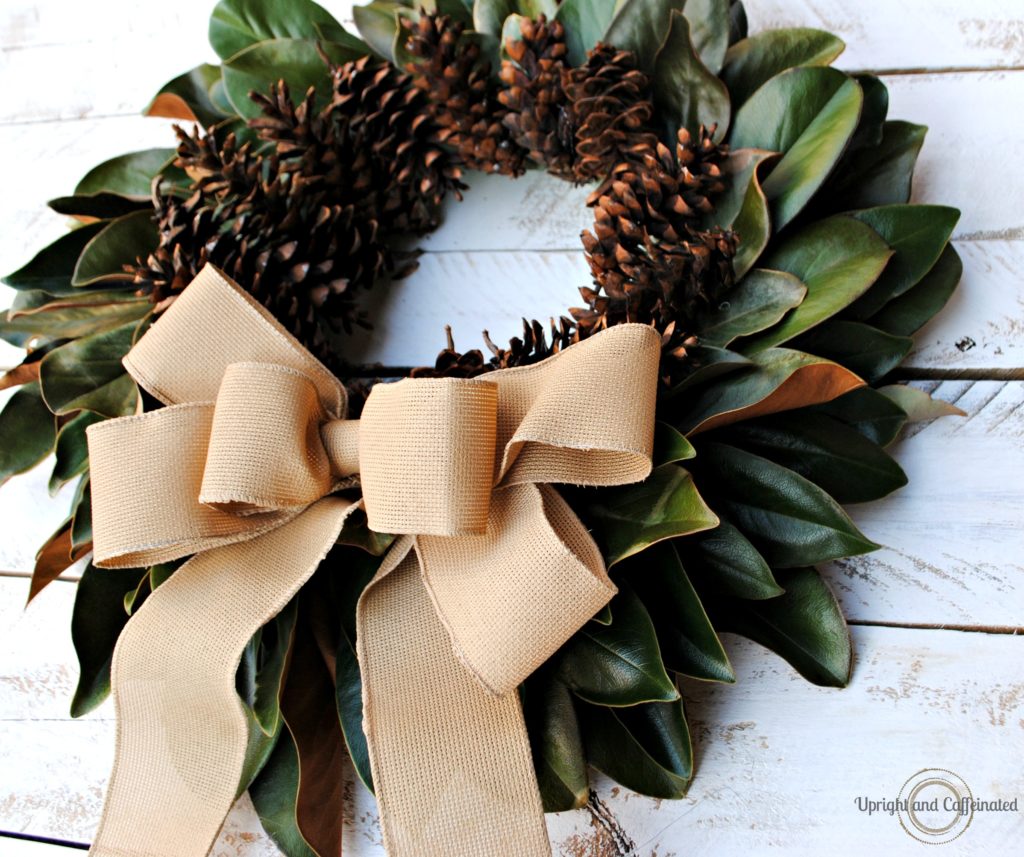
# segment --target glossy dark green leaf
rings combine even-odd
[[[106,192],[92,194],[64,196],[50,200],[47,204],[52,210],[60,214],[82,218],[110,219],[119,217],[142,209],[151,208],[151,202],[141,200]]]
[[[686,438],[668,423],[658,421],[655,427],[654,450],[652,458],[655,467],[666,464],[692,459],[696,453],[694,448]]]
[[[19,291],[38,290],[54,296],[67,296],[76,294],[81,291],[72,286],[71,282],[77,261],[83,249],[107,225],[101,221],[79,227],[62,236],[40,251],[25,266],[2,278],[5,284]]]
[[[715,201],[715,209],[703,217],[704,228],[724,227],[730,228],[743,237],[732,264],[737,279],[742,278],[752,267],[767,246],[772,233],[771,219],[767,200],[762,187],[760,178],[769,163],[780,158],[777,153],[754,149],[741,149],[729,153],[722,168],[726,181],[726,189]]]
[[[330,91],[331,81],[326,65],[318,50],[318,44],[333,62],[341,63],[359,58],[360,53],[351,48],[330,43],[319,43],[312,40],[292,38],[278,38],[252,44],[225,62],[222,71],[226,94],[236,112],[245,119],[262,116],[261,108],[249,97],[251,91],[266,92],[272,83],[284,78],[293,94],[303,94],[313,85],[323,96]]]
[[[867,147],[874,147],[881,144],[883,137],[883,128],[888,112],[889,99],[887,86],[873,74],[858,74],[853,76],[861,87],[864,94],[864,103],[857,129],[850,143],[851,150]]]
[[[545,812],[560,812],[579,808],[585,804],[589,795],[589,780],[585,755],[571,691],[548,671],[543,669],[526,680],[522,695],[523,707],[540,794]]]
[[[655,468],[647,479],[641,483],[602,490],[587,506],[595,525],[595,535],[602,546],[607,563],[611,566],[659,541],[696,532],[716,526],[719,521],[704,502],[694,485],[692,477],[686,470],[674,464],[667,464]]]
[[[843,365],[870,383],[876,382],[898,366],[913,347],[913,340],[907,337],[894,336],[867,324],[840,319],[831,319],[802,335],[792,343],[794,347],[827,358]]]
[[[208,127],[224,119],[225,115],[212,100],[210,93],[211,88],[221,75],[220,66],[204,63],[178,76],[163,85],[143,112],[144,115],[170,118],[199,123],[202,127]]]
[[[680,406],[680,415],[675,421],[677,427],[688,436],[746,419],[824,402],[863,384],[862,380],[845,368],[822,358],[785,348],[770,348],[753,354],[752,366],[741,373],[710,382],[694,389],[687,398],[686,407]]]
[[[603,38],[612,20],[614,5],[606,0],[563,0],[558,9],[556,17],[565,26],[567,54],[570,65],[578,66],[586,62],[587,54]]]
[[[927,131],[927,127],[900,121],[886,121],[883,126],[883,138],[880,145],[851,151],[821,196],[823,201],[827,200],[831,210],[838,211],[909,202],[914,168]]]
[[[718,75],[724,63],[729,41],[730,21],[729,0],[687,0],[684,11],[690,26],[690,37],[700,59],[712,74]]]
[[[664,402],[672,405],[687,398],[689,393],[702,384],[710,382],[718,378],[745,370],[755,366],[754,362],[748,358],[727,349],[704,346],[693,346],[687,348],[689,374],[685,375],[680,381],[664,394]]]
[[[749,539],[774,569],[817,563],[870,552],[880,547],[862,534],[835,500],[813,483],[790,470],[767,459],[725,444],[707,443],[700,447],[698,457],[716,493],[716,502]]]
[[[79,553],[92,542],[91,497],[88,474],[81,478],[76,488],[76,492],[72,504],[72,522],[71,535],[72,549],[74,553]]]
[[[89,195],[103,192],[146,200],[150,200],[152,180],[173,162],[176,152],[174,148],[156,148],[128,153],[112,158],[91,169],[79,182],[74,191],[74,195]]]
[[[814,407],[814,412],[823,413],[832,416],[853,428],[873,442],[884,447],[893,441],[907,420],[907,415],[900,407],[876,390],[869,387],[863,387],[841,396],[830,402]]]
[[[667,38],[670,28],[671,12],[682,12],[688,0],[624,0],[618,5],[602,40],[617,49],[633,51],[636,55],[639,67],[649,73],[653,71],[657,54]],[[566,21],[567,31],[570,24]]]
[[[672,543],[661,543],[631,559],[628,564],[629,581],[651,616],[656,632],[663,660],[669,670],[699,679],[730,683],[735,682],[735,673],[698,596],[690,581]]]
[[[85,715],[100,705],[109,694],[111,660],[116,642],[129,617],[124,608],[125,595],[135,590],[147,571],[139,569],[100,569],[89,563],[78,582],[71,622],[71,634],[79,665],[79,679],[71,704],[71,716],[76,718]]]
[[[501,36],[504,23],[507,17],[519,12],[519,4],[514,0],[476,0],[473,6],[473,29],[478,32],[491,35],[497,37]]]
[[[13,333],[24,333],[32,341],[37,337],[42,340],[72,339],[120,326],[141,318],[153,308],[148,298],[136,298],[130,292],[120,291],[88,292],[83,295],[80,289],[78,295],[52,300],[35,310],[18,312],[12,311],[0,316],[0,337],[7,339]]]
[[[960,282],[964,266],[953,244],[947,244],[939,259],[928,273],[915,285],[902,295],[888,302],[869,320],[872,325],[896,336],[912,336],[944,307]]]
[[[647,610],[628,586],[621,584],[619,593],[612,601],[613,621],[607,626],[589,622],[570,639],[556,657],[558,678],[571,688],[578,697],[599,705],[628,706],[651,701],[669,701],[678,699],[678,692],[668,675],[661,656],[655,631]]]
[[[51,495],[56,494],[63,485],[84,473],[88,465],[88,450],[85,431],[91,425],[104,419],[90,412],[82,412],[64,424],[57,433],[55,449],[55,465],[49,481],[49,488]]]
[[[24,385],[9,398],[0,415],[0,486],[13,476],[28,471],[53,451],[56,435],[55,419],[41,397],[39,383],[30,383]]]
[[[782,343],[842,311],[868,290],[884,270],[893,252],[882,238],[870,227],[850,217],[836,216],[806,226],[790,236],[764,259],[762,266],[794,274],[807,287],[808,293],[803,302],[776,326],[743,342],[738,349],[747,354]]]
[[[774,228],[779,231],[800,212],[829,176],[856,130],[864,96],[859,85],[845,74],[830,68],[802,67],[788,70],[769,80],[736,113],[729,144],[736,148],[755,148],[785,153],[764,182],[763,188],[770,206]]]
[[[722,519],[719,527],[677,542],[687,566],[699,582],[706,583],[715,589],[740,598],[758,600],[775,597],[784,592],[776,581],[768,564],[744,535],[732,524]]]
[[[814,684],[831,687],[845,687],[849,680],[852,663],[852,648],[848,628],[833,594],[814,568],[795,568],[778,572],[779,581],[786,590],[782,596],[766,601],[726,601],[716,613],[716,620],[721,619],[720,627],[743,635],[774,651],[788,661],[799,673]]]
[[[588,760],[593,766],[632,791],[657,798],[678,799],[684,796],[693,775],[693,761],[692,746],[681,700],[664,703],[650,703],[629,708],[611,709],[582,703],[579,707],[579,717]]]
[[[131,282],[134,275],[124,268],[146,257],[156,246],[159,239],[157,227],[152,210],[140,210],[113,220],[86,245],[78,259],[72,278],[72,286],[85,286],[112,281]]]
[[[780,464],[814,483],[840,503],[858,503],[878,499],[906,485],[907,478],[901,467],[879,446],[842,422],[825,414],[803,411],[781,414],[731,427],[724,436],[730,443]]]
[[[258,725],[267,736],[277,732],[281,715],[279,700],[298,613],[298,600],[294,598],[283,610],[263,627],[260,639],[259,665],[257,670],[252,707]]]
[[[300,833],[296,817],[296,805],[299,783],[299,759],[294,740],[286,727],[282,729],[272,752],[249,788],[249,793],[263,828],[280,849],[289,857],[318,857]]]
[[[925,392],[912,387],[900,384],[896,384],[879,388],[878,392],[890,400],[906,413],[908,422],[929,421],[944,416],[965,416],[966,412],[956,406],[941,400],[935,399]]]
[[[310,0],[221,0],[212,12],[209,27],[209,42],[222,60],[227,60],[247,48],[259,42],[280,38],[316,40],[319,36],[316,25],[327,25],[340,26],[334,17],[322,7]]]
[[[669,133],[673,138],[678,128],[687,128],[692,136],[696,137],[701,126],[718,125],[715,135],[716,140],[724,139],[730,119],[729,93],[725,86],[701,61],[691,40],[689,20],[681,13],[673,10],[670,17],[668,34],[655,60],[652,84],[655,102],[660,116],[666,121]]]
[[[51,410],[60,415],[85,408],[110,417],[126,415],[134,412],[138,394],[134,382],[126,375],[121,361],[133,343],[137,326],[135,322],[69,342],[46,355],[41,363],[40,378],[43,396]]]
[[[730,46],[738,42],[747,37],[748,33],[748,23],[744,5],[740,0],[731,0],[729,7],[730,22],[729,39]]]
[[[799,66],[827,66],[837,58],[845,48],[845,44],[832,33],[808,28],[791,28],[766,30],[732,44],[727,53],[721,76],[728,86],[735,106],[741,105],[766,82],[787,69]]]
[[[851,213],[852,217],[874,229],[895,252],[884,271],[869,291],[847,310],[846,315],[859,320],[869,318],[890,300],[905,293],[918,283],[937,262],[960,216],[959,210],[945,206],[917,204],[900,204],[879,207]]]
[[[377,54],[389,60],[393,59],[392,48],[398,29],[397,16],[398,10],[405,8],[401,3],[376,1],[365,5],[354,5],[352,11],[354,21],[361,36]]]
[[[789,273],[760,268],[750,272],[727,294],[726,299],[717,306],[698,313],[693,327],[702,344],[717,347],[725,347],[739,337],[761,332],[779,322],[786,313],[800,305],[808,291],[799,279]]]

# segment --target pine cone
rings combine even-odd
[[[651,80],[638,68],[635,54],[599,43],[590,53],[585,65],[562,71],[562,82],[576,144],[575,179],[581,183],[605,178],[613,167],[620,162],[640,155],[657,145],[657,138],[649,125],[654,112],[649,92]]]
[[[698,143],[681,129],[675,155],[659,141],[653,149],[615,167],[595,202],[595,230],[583,232],[583,242],[597,289],[581,289],[587,307],[571,311],[579,326],[587,332],[625,321],[653,323],[662,331],[673,321],[681,328],[688,327],[698,309],[718,300],[735,281],[731,261],[737,249],[737,236],[721,229],[702,230],[697,226],[699,216],[714,209],[710,198],[724,189],[719,165],[726,151],[712,142],[711,133],[702,128]]]
[[[542,14],[537,20],[522,19],[520,40],[506,40],[505,49],[511,59],[503,60],[500,77],[504,85],[497,98],[507,110],[503,122],[517,144],[530,152],[529,156],[534,162],[545,165],[550,173],[564,179],[574,178],[575,132],[568,108],[568,99],[562,87],[562,76],[567,71],[565,31],[560,21],[549,22]]]
[[[463,37],[464,25],[452,21],[449,16],[422,13],[407,42],[406,48],[415,59],[407,65],[415,86],[427,94],[432,117],[440,129],[436,139],[453,147],[467,168],[516,176],[523,172],[525,152],[515,144],[503,122],[505,112],[491,91],[489,63],[482,59],[479,44]]]

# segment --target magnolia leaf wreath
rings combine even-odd
[[[678,677],[730,683],[736,678],[718,632],[736,632],[774,650],[812,683],[841,688],[851,674],[851,643],[840,608],[815,565],[876,550],[841,506],[881,498],[907,483],[902,469],[884,450],[906,422],[956,411],[910,387],[886,383],[912,346],[911,336],[944,306],[961,278],[961,263],[949,240],[959,213],[950,207],[909,203],[912,174],[926,128],[887,117],[887,87],[873,74],[850,75],[829,67],[845,46],[835,35],[809,28],[748,33],[738,0],[425,0],[380,0],[354,9],[358,38],[310,0],[223,0],[213,11],[208,36],[222,64],[198,66],[164,85],[145,112],[193,123],[174,148],[132,152],[102,163],[50,207],[78,223],[5,280],[18,294],[0,321],[0,335],[28,353],[0,382],[17,389],[0,415],[0,481],[55,455],[51,491],[76,481],[70,516],[38,552],[31,597],[93,548],[87,427],[158,406],[125,372],[121,359],[209,263],[229,275],[349,386],[349,416],[357,417],[370,388],[345,361],[345,338],[366,325],[365,290],[415,268],[408,240],[437,228],[447,199],[461,199],[474,170],[516,177],[533,168],[590,188],[594,223],[581,237],[594,282],[580,289],[583,305],[547,325],[529,321],[509,346],[459,352],[452,341],[416,378],[471,378],[544,360],[609,327],[630,321],[652,326],[661,340],[654,469],[644,482],[615,488],[559,488],[598,543],[619,594],[519,687],[538,784],[547,812],[579,807],[589,799],[588,765],[642,795],[679,799],[693,777],[693,754]],[[251,729],[242,779],[269,834],[289,856],[338,853],[339,755],[347,751],[362,782],[372,790],[356,637],[356,602],[393,540],[354,515],[310,582],[244,648],[235,683]],[[84,569],[71,624],[81,670],[71,714],[86,714],[108,696],[113,646],[134,612],[177,571],[175,562],[134,569]]]

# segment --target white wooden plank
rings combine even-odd
[[[725,642],[739,679],[734,687],[688,682],[683,689],[694,733],[698,773],[688,797],[680,802],[649,800],[595,777],[602,821],[587,811],[547,816],[555,855],[605,857],[711,853],[728,857],[750,854],[861,855],[873,847],[891,855],[915,855],[920,847],[887,815],[866,816],[856,809],[856,797],[893,798],[906,778],[925,767],[950,768],[965,779],[976,798],[1011,798],[1024,794],[1024,773],[1017,762],[1024,751],[1024,678],[1020,667],[1024,639],[1017,636],[854,626],[857,659],[851,686],[843,691],[816,688],[801,680],[782,660],[752,644],[726,634]],[[4,635],[0,648],[0,675],[34,674],[34,684],[9,685],[0,732],[0,828],[87,842],[95,829],[112,750],[113,726],[108,713],[78,723],[65,720],[56,707],[74,663],[65,638],[72,586],[57,583],[28,610],[39,618],[11,620],[9,606],[2,608]],[[952,854],[1008,853],[1023,831],[1021,814],[978,814]],[[219,857],[272,857],[277,853],[260,834],[246,802],[237,807],[213,853]],[[382,856],[375,808],[364,789],[353,787],[355,807],[346,827],[345,853],[357,857]],[[39,630],[65,640],[60,646],[44,639]],[[16,714],[19,703],[29,711],[28,720]],[[50,672],[54,690],[45,687]],[[29,699],[41,695],[42,707]]]
[[[74,857],[79,857],[83,852],[79,849],[50,843],[16,839],[0,835],[0,849],[6,857]]]

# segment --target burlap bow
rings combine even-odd
[[[549,483],[612,485],[640,480],[650,472],[660,340],[654,331],[638,324],[615,327],[534,366],[493,372],[477,380],[408,380],[375,386],[359,421],[346,421],[344,386],[239,287],[208,266],[124,359],[130,374],[168,407],[89,428],[95,559],[103,567],[140,566],[196,554],[150,597],[126,626],[113,657],[112,682],[118,721],[117,752],[101,825],[91,853],[105,857],[200,857],[207,854],[234,798],[245,754],[248,725],[233,682],[241,652],[251,635],[286,604],[332,547],[348,514],[362,503],[373,530],[400,535],[358,603],[358,654],[364,682],[364,721],[386,848],[393,857],[544,855],[550,851],[516,687],[609,600],[615,591],[589,533]],[[359,504],[331,494],[359,480],[363,493]]]

